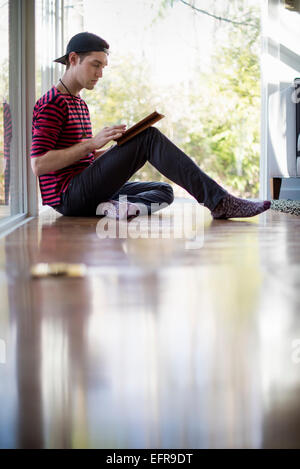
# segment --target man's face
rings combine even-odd
[[[94,51],[96,52],[91,52],[89,56],[84,57],[81,64],[78,55],[77,60],[74,70],[76,78],[80,85],[84,88],[91,90],[93,89],[98,81],[102,76],[104,67],[108,65],[107,58],[107,54],[104,52]]]

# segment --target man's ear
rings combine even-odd
[[[69,55],[69,63],[70,65],[74,65],[74,67],[77,63],[79,59],[79,57],[77,53],[75,52],[70,52]]]

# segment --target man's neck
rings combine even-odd
[[[57,83],[56,87],[60,92],[64,94],[68,94],[70,93],[75,96],[78,96],[80,92],[82,89],[78,83],[78,82],[74,81],[70,75],[66,72],[65,72],[58,84]]]

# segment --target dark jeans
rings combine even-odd
[[[121,146],[116,145],[94,161],[91,165],[71,180],[67,190],[63,195],[61,205],[54,208],[64,215],[75,216],[94,216],[99,203],[118,198],[119,195],[127,195],[128,201],[144,203],[145,204],[166,202],[170,204],[173,200],[173,192],[170,185],[165,183],[128,183],[127,181],[148,161],[162,174],[186,190],[200,203],[212,210],[228,192],[206,174],[182,151],[155,127],[150,127]]]

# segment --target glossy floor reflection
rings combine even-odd
[[[300,263],[299,218],[271,211],[250,220],[213,221],[206,209],[200,207],[196,239],[186,232],[185,238],[161,237],[167,227],[172,235],[181,222],[174,223],[166,210],[153,216],[153,238],[101,239],[97,218],[64,218],[51,210],[0,240],[0,293],[1,297],[0,330],[0,447],[9,448],[259,448],[300,447],[300,318],[299,313]],[[32,263],[58,261],[87,263],[88,272],[85,278],[55,278],[31,279],[29,272]],[[141,223],[132,230],[145,232],[146,226]],[[184,202],[178,200],[175,204],[179,211]],[[196,240],[195,246],[185,244]]]

